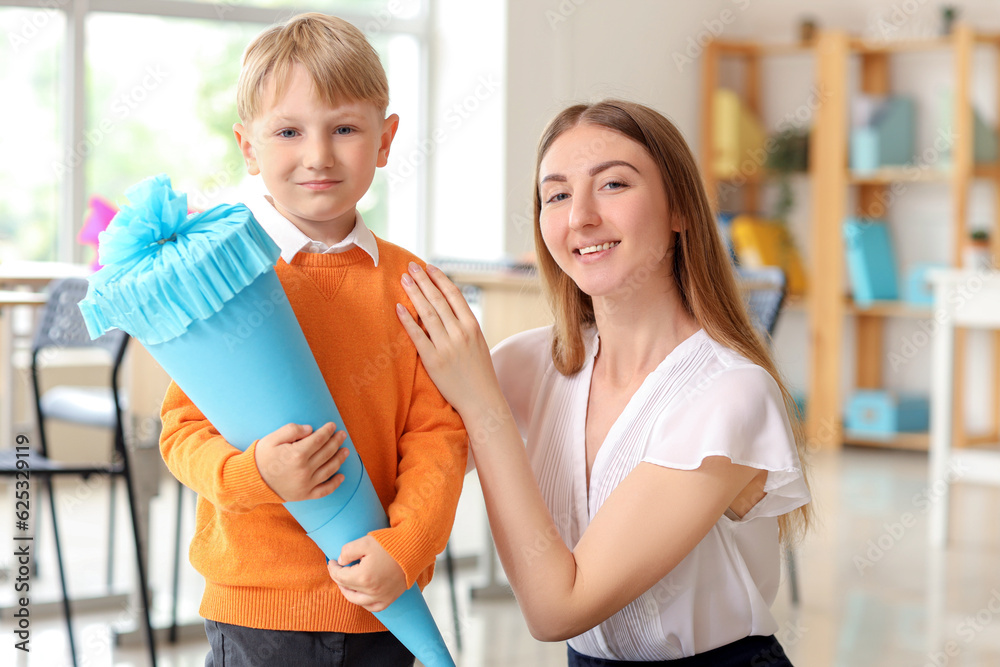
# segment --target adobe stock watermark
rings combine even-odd
[[[195,210],[205,210],[213,204],[217,196],[227,188],[235,185],[237,176],[243,171],[244,163],[238,160],[233,160],[215,172],[209,175],[205,181],[205,187],[195,191],[188,191],[188,202],[190,207]]]
[[[688,37],[684,51],[674,51],[671,55],[678,72],[683,73],[685,69],[701,56],[709,43],[722,36],[728,26],[735,22],[739,12],[745,11],[750,5],[750,0],[730,0],[731,4],[735,6],[736,12],[731,8],[723,9],[716,17],[702,21],[702,28],[696,33]]]
[[[803,451],[807,454],[814,454],[821,450],[836,444],[840,445],[839,434],[840,436],[839,423],[840,421],[827,417],[822,419],[814,435],[806,438],[803,447]]]
[[[671,269],[667,264],[672,259],[673,255],[668,253],[667,247],[650,247],[647,256],[638,269],[629,274],[622,291],[605,299],[605,307],[595,312],[596,323],[599,327],[608,317],[618,314],[632,299],[636,294],[645,291],[650,282],[655,279],[661,279],[672,280],[669,274]]]
[[[950,153],[958,138],[953,126],[939,128],[932,144],[918,154],[914,155],[911,160],[898,168],[902,173],[902,179],[894,181],[884,189],[880,189],[874,193],[875,202],[863,213],[861,230],[852,232],[856,234],[869,226],[874,221],[882,218],[898,198],[908,191],[911,182],[921,180],[926,172],[935,168],[942,161],[942,157]]]
[[[361,27],[364,32],[370,37],[379,33],[386,29],[392,22],[407,10],[407,5],[413,5],[402,0],[389,0],[386,5],[375,12],[370,20],[366,21]]]
[[[530,565],[543,555],[552,545],[557,543],[566,546],[561,534],[562,530],[569,530],[575,521],[570,513],[560,513],[552,516],[552,523],[542,530],[536,531],[533,539],[528,543],[523,543],[519,550],[525,565]]]
[[[921,517],[927,515],[933,505],[941,501],[947,492],[950,485],[964,477],[968,472],[968,468],[959,461],[952,461],[943,478],[936,480],[911,498],[911,503],[915,511],[905,511],[895,521],[883,524],[883,531],[875,538],[868,540],[863,554],[855,554],[852,561],[860,576],[864,576],[867,570],[875,567],[905,536],[909,531],[919,523]]]
[[[561,0],[555,9],[549,9],[545,11],[545,17],[551,30],[555,31],[561,24],[566,22],[587,0]]]
[[[916,15],[928,5],[927,0],[906,0],[894,4],[881,14],[865,32],[867,38],[882,41],[890,41],[904,38],[909,39],[924,37],[938,37],[935,27],[930,24],[913,29],[912,22]],[[906,24],[910,24],[909,29]]]
[[[479,111],[483,104],[493,97],[501,87],[502,81],[493,74],[480,76],[470,92],[461,99],[448,107],[444,115],[444,123],[437,126],[404,157],[395,163],[388,175],[388,184],[391,189],[396,187],[415,174],[449,139],[452,133],[456,131]]]
[[[1000,592],[995,588],[990,591],[992,597],[976,613],[965,616],[955,629],[958,640],[950,639],[945,643],[943,650],[929,653],[923,667],[946,667],[951,664],[951,660],[960,656],[964,648],[970,644],[991,624],[1000,612]]]
[[[84,137],[73,146],[66,149],[61,159],[53,162],[52,166],[55,176],[62,176],[70,169],[76,169],[82,164],[84,159],[111,134],[113,133],[120,123],[128,118],[170,75],[161,69],[161,64],[146,66],[141,80],[129,90],[115,98],[111,104],[111,115],[103,117],[95,127],[84,132]]]
[[[769,156],[776,152],[779,147],[778,136],[788,130],[808,126],[816,112],[830,97],[829,89],[813,86],[810,90],[804,102],[794,109],[783,116],[762,147],[747,151],[739,165],[737,173],[733,176],[720,183],[720,196],[724,196],[727,192],[737,190],[742,187],[752,178],[765,168]]]
[[[283,289],[279,288],[274,289],[265,300],[255,300],[250,311],[240,316],[231,330],[223,334],[223,341],[230,352],[247,340],[272,316],[279,305],[287,302],[287,297]]]
[[[928,346],[942,326],[948,322],[949,316],[948,308],[937,307],[931,318],[918,320],[919,330],[903,338],[898,346],[893,348],[887,356],[892,371],[896,371],[910,362],[924,349]],[[971,276],[947,296],[949,304],[953,306],[955,311],[959,311],[981,291],[985,280],[998,269],[997,258],[993,257],[990,261],[990,268],[977,268]]]
[[[398,366],[398,360],[406,357],[409,352],[416,349],[405,330],[400,329],[393,340],[383,343],[378,353],[373,355],[368,355],[363,368],[349,377],[349,383],[355,392],[359,393],[367,386],[385,377],[385,373]],[[416,313],[411,313],[416,320]]]
[[[33,11],[30,15],[23,18],[18,31],[8,31],[8,40],[15,54],[26,44],[49,26],[51,22],[64,8],[68,0],[44,0],[32,6],[29,9],[40,9],[44,11]]]

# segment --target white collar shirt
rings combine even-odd
[[[345,252],[357,246],[370,256],[377,268],[379,258],[377,242],[375,236],[365,224],[360,212],[356,212],[355,226],[342,241],[331,245],[311,239],[275,208],[268,196],[254,196],[243,202],[250,210],[263,229],[279,247],[282,258],[289,264],[298,252],[325,254],[332,254]]]

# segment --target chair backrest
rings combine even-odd
[[[74,348],[97,347],[107,350],[117,366],[124,351],[128,337],[125,332],[115,329],[94,340],[91,340],[78,304],[86,295],[89,283],[83,278],[66,278],[53,281],[48,288],[49,297],[38,323],[33,342],[33,354],[44,348]]]
[[[96,339],[91,340],[78,304],[86,295],[89,283],[83,278],[65,278],[51,282],[48,289],[48,299],[40,317],[33,340],[31,360],[32,382],[37,414],[40,423],[39,436],[40,453],[47,456],[47,446],[45,432],[41,425],[43,420],[39,379],[39,368],[44,354],[51,349],[96,348],[105,350],[110,356],[110,376],[109,381],[116,417],[114,448],[119,455],[126,456],[122,418],[122,408],[119,392],[119,373],[129,339],[128,334],[116,328]]]
[[[759,269],[749,269],[742,267],[735,267],[741,281],[747,305],[748,312],[759,333],[769,340],[775,329],[786,294],[786,281],[784,273],[779,267],[766,267]]]

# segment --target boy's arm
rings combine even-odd
[[[161,408],[162,429],[160,439],[161,454],[167,466],[175,477],[221,510],[233,512],[247,512],[264,503],[281,503],[282,499],[265,483],[256,466],[255,457],[256,441],[243,453],[225,440],[176,384],[171,382]]]
[[[450,535],[463,482],[468,451],[468,438],[461,418],[445,400],[430,379],[421,362],[417,361],[411,401],[403,433],[398,442],[399,465],[396,484],[397,494],[387,511],[391,527],[370,533],[398,564],[406,575],[406,588],[411,587],[418,575],[433,563],[437,555],[445,549]]]

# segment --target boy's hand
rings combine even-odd
[[[310,425],[288,424],[259,440],[255,450],[255,462],[263,480],[285,502],[320,498],[331,493],[340,485],[344,478],[343,474],[336,474],[350,451],[342,446],[346,438],[346,431],[336,431],[335,425],[331,421],[314,432]]]
[[[356,604],[371,612],[378,612],[384,610],[406,590],[406,579],[405,574],[399,565],[372,536],[367,536],[345,544],[337,561],[329,560],[328,569],[331,577],[349,602]],[[359,561],[355,565],[347,566],[355,561]]]

